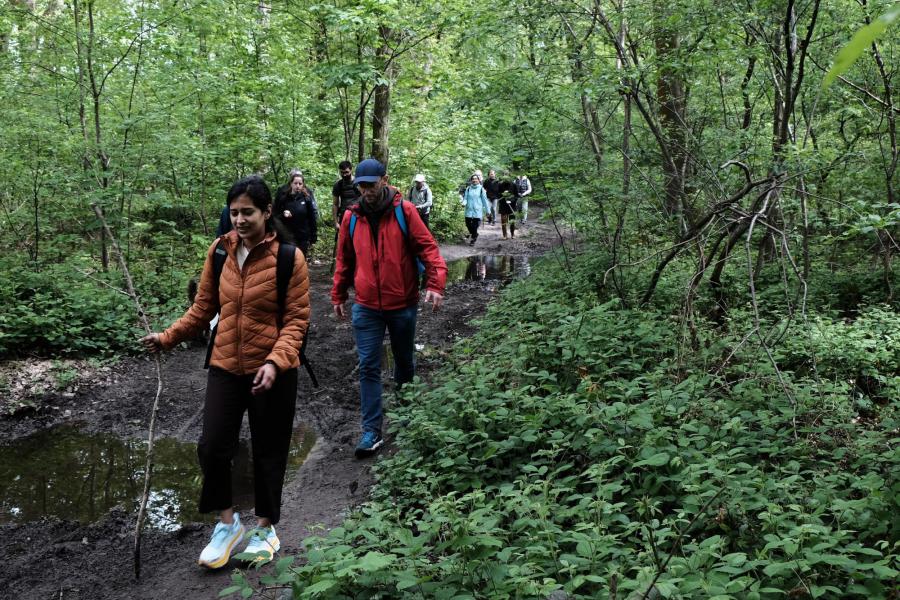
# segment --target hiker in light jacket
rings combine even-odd
[[[461,202],[465,207],[465,221],[469,234],[470,240],[469,245],[473,247],[478,237],[478,229],[485,214],[490,214],[491,207],[484,188],[478,175],[473,175],[462,196]]]
[[[423,222],[430,231],[429,220],[430,213],[433,203],[433,197],[432,192],[425,180],[424,174],[418,174],[414,176],[413,184],[407,194],[407,200],[411,202],[416,208]]]

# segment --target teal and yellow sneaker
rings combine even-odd
[[[280,550],[280,541],[276,534],[273,526],[267,527],[260,527],[251,531],[248,544],[245,549],[237,558],[244,560],[250,564],[263,564],[270,561],[278,550]]]
[[[212,569],[222,568],[227,563],[236,544],[243,536],[245,531],[240,519],[239,514],[235,513],[233,521],[231,525],[220,522],[215,527],[211,540],[201,553],[198,563],[202,566]]]

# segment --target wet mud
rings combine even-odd
[[[134,490],[142,486],[144,439],[157,382],[153,362],[145,357],[125,358],[73,392],[44,394],[32,399],[30,407],[0,418],[0,578],[4,585],[3,597],[22,599],[143,599],[218,598],[237,562],[212,573],[196,566],[196,558],[208,538],[215,516],[196,514],[194,504],[199,476],[193,448],[199,434],[206,373],[202,368],[206,348],[200,342],[165,355],[157,437],[161,450],[154,473],[155,506],[142,539],[142,579],[135,581],[133,571]],[[349,322],[334,319],[330,304],[330,257],[319,256],[310,266],[313,312],[308,353],[321,386],[315,389],[301,369],[298,396],[294,453],[284,491],[281,523],[276,527],[282,543],[281,555],[301,554],[303,538],[337,526],[351,508],[365,501],[374,480],[370,471],[375,459],[356,460],[352,453],[359,434],[358,383],[356,379],[356,357]],[[528,275],[531,259],[559,243],[555,226],[536,219],[513,240],[500,240],[500,225],[483,227],[477,244],[444,244],[440,250],[448,261],[454,260],[444,306],[438,313],[421,304],[417,328],[418,374],[425,379],[445,362],[455,342],[474,333],[472,320],[481,316],[504,282]],[[245,494],[235,500],[251,518],[250,498]],[[392,452],[390,438],[382,454]],[[245,422],[242,439],[250,438]]]

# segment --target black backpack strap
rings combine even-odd
[[[280,243],[277,257],[276,270],[277,303],[278,309],[278,314],[277,321],[279,330],[282,327],[285,308],[287,291],[293,272],[296,248],[293,244],[284,243]]]
[[[285,308],[287,291],[293,271],[296,250],[296,246],[286,243],[281,243],[278,251],[276,267],[276,280],[278,311],[278,328],[282,327]],[[314,387],[318,387],[318,383],[305,352],[309,336],[309,328],[302,340],[299,352],[300,360],[310,377]]]
[[[213,253],[213,276],[212,280],[213,288],[213,297],[218,304],[219,295],[218,293],[219,285],[219,281],[228,255],[225,249],[224,239],[220,238]],[[210,336],[204,366],[204,368],[208,368],[210,362],[218,325],[218,322],[210,333]]]

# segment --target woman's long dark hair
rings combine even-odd
[[[226,201],[229,207],[234,200],[246,194],[256,208],[263,212],[271,208],[274,212],[271,190],[260,175],[250,175],[235,182],[229,190],[226,196]],[[282,242],[294,244],[295,242],[292,235],[279,219],[275,219],[271,213],[265,223],[266,231],[275,231]]]

